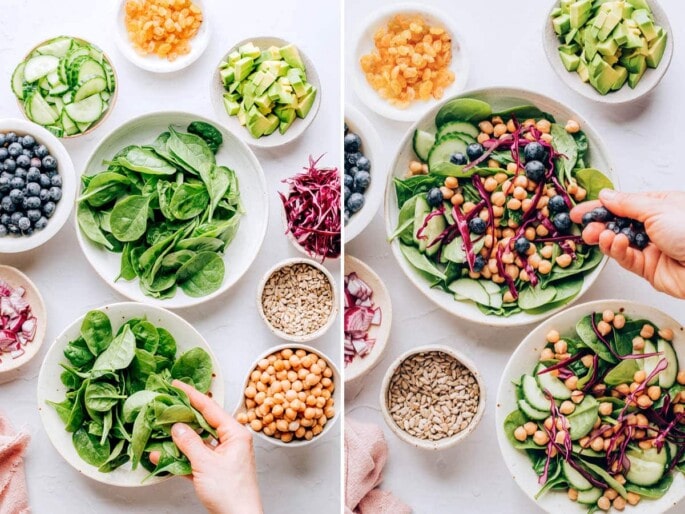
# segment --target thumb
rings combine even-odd
[[[172,428],[172,437],[174,442],[178,447],[188,458],[191,462],[191,464],[194,464],[205,457],[208,450],[200,436],[188,426],[182,423],[175,423]]]
[[[630,218],[638,221],[643,222],[651,215],[658,211],[662,202],[667,196],[668,192],[651,192],[631,193],[621,192],[609,189],[602,189],[600,193],[599,197],[602,204],[611,212],[617,216]]]

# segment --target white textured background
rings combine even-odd
[[[138,114],[163,110],[184,110],[215,118],[209,97],[209,87],[214,67],[233,44],[245,38],[269,35],[279,36],[297,43],[316,65],[322,85],[322,106],[310,129],[291,147],[256,153],[266,175],[271,204],[270,223],[262,249],[251,270],[230,291],[206,305],[177,312],[193,324],[208,341],[221,362],[226,388],[226,406],[232,411],[240,397],[242,383],[255,356],[280,342],[270,333],[257,314],[255,302],[257,284],[264,273],[279,260],[298,255],[282,232],[279,197],[280,180],[301,170],[310,154],[328,153],[322,162],[336,165],[340,156],[340,14],[335,2],[261,0],[257,6],[248,2],[209,1],[205,15],[213,27],[209,47],[200,59],[184,71],[169,75],[155,75],[134,67],[117,51],[113,36],[114,0],[1,0],[2,18],[0,25],[0,117],[21,117],[9,86],[12,70],[30,48],[43,40],[62,34],[82,37],[102,47],[108,53],[119,73],[119,98],[110,118],[92,134],[65,142],[79,174],[96,144],[109,132]],[[33,437],[25,460],[31,504],[35,513],[189,513],[202,511],[188,480],[174,479],[160,485],[131,490],[112,488],[82,477],[62,460],[48,440],[39,419],[35,397],[36,376],[45,350],[66,326],[89,309],[124,300],[99,278],[80,252],[72,218],[52,241],[33,252],[14,256],[0,255],[0,263],[18,267],[32,278],[43,294],[49,317],[45,346],[19,380],[0,386],[0,409],[8,414],[16,426],[28,428]],[[303,450],[278,449],[263,442],[257,442],[257,465],[266,512],[271,513],[316,512],[338,512],[340,469],[340,424],[327,437]],[[339,362],[339,341],[336,328],[314,345]],[[337,274],[338,260],[327,266]]]
[[[347,398],[346,413],[351,417],[380,424],[384,429],[390,450],[383,487],[390,489],[414,508],[416,514],[471,513],[524,513],[541,512],[512,481],[498,450],[495,429],[495,398],[501,373],[511,353],[528,332],[527,328],[497,330],[481,327],[455,318],[437,308],[404,277],[387,244],[381,209],[365,232],[348,245],[347,251],[372,266],[388,286],[393,302],[393,325],[386,353],[378,366],[366,379],[362,392],[355,398]],[[455,19],[472,60],[468,88],[495,86],[522,87],[540,92],[569,105],[589,121],[603,137],[624,190],[683,189],[682,156],[685,107],[683,88],[685,81],[685,4],[678,0],[660,0],[671,22],[675,44],[673,62],[661,85],[651,94],[633,105],[608,107],[589,101],[567,88],[551,69],[543,52],[541,29],[551,2],[498,0],[471,2],[447,0],[421,0],[442,9]],[[437,342],[452,345],[470,356],[484,376],[488,395],[486,413],[476,431],[461,446],[439,453],[429,453],[410,447],[398,439],[385,424],[379,411],[378,398],[381,379],[390,363],[403,352],[415,346]],[[656,306],[685,323],[685,303],[655,292],[643,280],[629,275],[611,262],[602,276],[580,301],[608,298],[630,299]],[[346,101],[362,110],[372,121],[386,145],[384,149],[385,169],[389,166],[399,143],[410,125],[386,120],[367,110],[349,86],[346,91]],[[388,2],[377,0],[346,0],[346,51],[352,49],[366,13]],[[675,222],[684,223],[682,212]],[[357,64],[347,61],[346,68]]]

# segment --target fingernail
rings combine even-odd
[[[615,199],[617,195],[616,191],[615,191],[611,189],[602,189],[599,194],[601,200],[602,199],[607,200],[611,200]]]
[[[179,437],[184,435],[187,431],[188,430],[186,426],[181,423],[177,423],[172,426],[172,435]]]

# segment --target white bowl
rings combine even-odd
[[[420,118],[430,109],[441,101],[433,99],[427,101],[417,100],[404,109],[399,108],[393,105],[379,95],[368,82],[361,68],[360,59],[363,55],[369,54],[375,47],[373,37],[376,31],[381,27],[386,26],[388,21],[397,14],[419,14],[429,23],[444,27],[452,37],[452,58],[450,69],[455,73],[455,80],[449,87],[445,88],[444,98],[448,98],[457,94],[465,89],[469,72],[469,62],[463,39],[458,29],[458,25],[442,11],[420,3],[389,3],[388,5],[372,13],[367,17],[366,22],[351,39],[353,43],[350,47],[347,63],[352,67],[346,71],[352,75],[355,92],[368,108],[382,116],[399,121],[412,122]]]
[[[558,76],[567,86],[588,99],[605,104],[619,104],[634,101],[652,91],[660,82],[668,69],[672,59],[674,43],[673,42],[674,34],[669,23],[666,13],[656,0],[648,0],[657,24],[664,28],[668,34],[665,52],[661,62],[656,69],[648,68],[635,89],[630,88],[627,83],[619,90],[603,95],[596,91],[592,85],[583,82],[577,73],[567,71],[559,57],[558,48],[561,44],[552,26],[551,15],[552,10],[560,4],[556,1],[547,12],[545,18],[542,32],[543,40],[543,45],[548,61]]]
[[[356,382],[366,375],[377,366],[386,348],[392,324],[392,308],[390,295],[385,285],[378,275],[367,265],[358,259],[346,254],[344,265],[344,272],[346,276],[353,272],[373,290],[373,301],[375,306],[380,308],[382,317],[380,325],[372,325],[368,333],[368,337],[376,340],[369,354],[363,357],[357,357],[344,368],[345,381],[346,385]]]
[[[571,119],[579,122],[589,141],[589,165],[601,171],[612,180],[614,187],[618,189],[618,181],[604,144],[592,126],[573,110],[561,103],[546,96],[526,90],[513,88],[493,87],[467,92],[458,96],[484,100],[492,105],[494,110],[501,110],[511,107],[531,104],[552,115],[561,122]],[[435,304],[454,315],[469,321],[485,325],[508,327],[525,325],[539,321],[548,317],[569,305],[573,302],[541,314],[534,315],[523,312],[506,318],[483,314],[474,303],[457,301],[449,294],[441,290],[431,288],[429,283],[408,263],[400,251],[399,243],[396,239],[391,245],[392,251],[400,266],[411,282]],[[385,218],[387,235],[390,236],[395,229],[399,212],[392,177],[405,177],[409,162],[415,159],[412,143],[413,132],[417,129],[427,130],[432,132],[436,130],[434,119],[442,104],[437,105],[409,129],[401,143],[387,180],[385,196]],[[600,274],[608,259],[606,255],[591,273],[586,275],[582,289],[573,301],[577,300],[589,289]]]
[[[540,488],[537,474],[533,471],[531,462],[525,452],[515,449],[508,440],[503,428],[505,418],[518,407],[514,382],[520,379],[522,375],[531,373],[538,361],[542,350],[546,345],[546,334],[553,329],[563,334],[571,332],[581,318],[594,312],[601,312],[607,308],[631,317],[644,318],[663,328],[671,328],[674,332],[673,346],[681,364],[685,363],[685,330],[680,323],[664,313],[653,307],[622,300],[599,300],[572,307],[541,323],[529,333],[509,359],[502,375],[498,390],[496,406],[496,431],[500,449],[504,460],[513,478],[522,490],[545,511],[551,513],[583,513],[587,511],[587,506],[583,508],[580,504],[570,501],[566,493],[550,491],[537,500],[533,498]],[[663,513],[682,499],[685,494],[685,477],[676,470],[674,474],[674,482],[666,494],[659,500],[642,499],[637,510],[642,514],[650,514]]]
[[[337,421],[344,406],[341,395],[342,385],[341,375],[336,365],[332,360],[319,350],[307,345],[295,343],[288,343],[273,347],[261,354],[252,364],[246,374],[246,378],[240,392],[240,399],[234,412],[234,416],[246,411],[244,402],[245,398],[243,393],[245,389],[250,381],[250,375],[257,367],[259,361],[275,353],[285,349],[291,349],[295,350],[302,349],[316,354],[326,361],[328,365],[333,371],[333,375],[332,379],[335,387],[332,397],[334,400],[335,416],[327,421],[321,433],[309,440],[303,439],[299,440],[295,439],[288,443],[284,443],[279,439],[265,435],[263,432],[256,432],[251,429],[249,425],[245,425],[248,430],[260,439],[276,446],[287,448],[300,448],[309,445],[318,441],[326,435]]]
[[[46,146],[52,156],[56,158],[58,165],[58,172],[62,179],[62,197],[58,203],[55,212],[44,229],[36,231],[30,236],[15,237],[10,235],[0,239],[0,255],[4,253],[17,253],[31,250],[45,243],[55,235],[62,227],[68,218],[72,209],[76,190],[76,178],[73,164],[69,154],[58,138],[42,127],[27,120],[11,119],[1,119],[0,124],[0,132],[14,131],[19,135],[29,134],[35,137],[37,142]]]
[[[282,339],[298,343],[303,343],[312,341],[321,337],[331,328],[337,316],[339,299],[335,281],[332,275],[324,266],[313,260],[306,258],[291,258],[279,262],[267,271],[262,278],[258,286],[256,300],[257,308],[261,318],[274,335]],[[293,335],[282,331],[272,326],[268,320],[264,312],[262,302],[262,294],[268,280],[274,273],[282,268],[291,266],[297,264],[305,264],[313,267],[322,272],[329,282],[331,286],[332,294],[332,308],[328,320],[316,331],[306,335]]]
[[[382,200],[385,181],[388,171],[385,163],[382,159],[383,147],[377,132],[370,121],[359,110],[349,105],[345,105],[345,120],[350,131],[359,135],[362,141],[362,152],[369,160],[371,164],[371,183],[365,194],[365,203],[361,210],[351,216],[348,224],[344,226],[344,243],[349,243],[366,228],[377,212]]]
[[[9,283],[13,288],[22,287],[26,290],[23,298],[27,300],[30,305],[32,315],[36,317],[36,331],[33,339],[27,345],[23,346],[24,353],[20,356],[14,359],[8,354],[4,353],[0,353],[0,383],[4,383],[17,377],[21,368],[37,355],[45,337],[47,322],[47,315],[43,299],[35,284],[23,273],[17,269],[10,266],[0,265],[0,279]]]
[[[317,115],[321,102],[322,91],[319,77],[313,63],[303,51],[301,47],[296,45],[306,69],[307,81],[313,85],[317,91],[313,106],[307,116],[303,119],[297,118],[283,135],[277,130],[268,136],[264,136],[256,139],[250,134],[246,127],[242,126],[238,120],[237,116],[229,116],[225,109],[223,101],[224,86],[220,77],[219,68],[220,64],[225,61],[230,53],[236,50],[241,46],[250,42],[262,50],[272,46],[282,47],[291,43],[289,41],[276,37],[263,36],[250,38],[241,41],[232,47],[222,58],[215,68],[210,86],[210,97],[217,119],[221,120],[236,134],[248,144],[257,148],[273,148],[285,145],[297,139],[309,126]]]
[[[459,351],[444,345],[427,345],[414,348],[400,355],[390,366],[385,374],[381,385],[379,401],[384,420],[396,436],[405,443],[420,449],[433,451],[442,450],[453,447],[467,438],[475,429],[479,423],[485,411],[486,393],[485,385],[481,375],[471,360]],[[444,352],[458,361],[472,373],[475,378],[479,388],[479,403],[476,413],[467,427],[453,436],[434,441],[419,438],[409,434],[398,426],[390,415],[387,400],[390,383],[396,371],[407,358],[422,352]]]
[[[161,300],[148,297],[140,290],[138,279],[114,281],[119,274],[121,255],[109,251],[84,237],[75,219],[78,242],[86,257],[97,273],[112,287],[127,298],[168,308],[183,308],[198,305],[219,296],[233,286],[248,270],[260,250],[266,231],[268,220],[268,199],[265,179],[261,166],[250,149],[229,130],[217,122],[195,114],[179,112],[157,112],[143,115],[130,120],[105,137],[97,146],[88,160],[83,173],[88,176],[104,169],[102,162],[109,159],[118,151],[128,145],[135,144],[140,145],[150,143],[171,124],[184,129],[191,121],[204,121],[211,124],[221,131],[224,141],[216,156],[217,162],[233,169],[238,177],[242,202],[246,211],[241,218],[237,234],[225,251],[223,258],[226,265],[226,272],[222,286],[215,292],[200,298],[192,298],[179,289],[173,298]]]
[[[80,473],[105,484],[123,487],[143,487],[163,481],[171,477],[154,477],[143,482],[149,471],[141,467],[133,471],[128,463],[110,473],[100,473],[97,468],[83,461],[74,448],[72,441],[72,434],[66,431],[64,424],[53,407],[45,401],[62,401],[67,390],[60,380],[61,368],[60,363],[65,361],[63,354],[65,346],[80,335],[80,327],[86,313],[75,320],[59,335],[46,354],[38,377],[37,394],[38,408],[44,428],[54,447],[63,458]],[[159,307],[132,302],[126,302],[106,305],[98,309],[106,313],[110,318],[114,333],[126,321],[132,318],[143,317],[155,325],[167,329],[177,341],[177,356],[192,348],[199,347],[205,350],[212,358],[214,375],[210,390],[212,398],[222,407],[224,400],[224,384],[219,363],[211,348],[197,330],[179,316]]]
[[[115,15],[115,38],[118,49],[131,63],[144,70],[156,73],[167,73],[179,71],[189,66],[199,58],[207,48],[210,38],[210,14],[207,3],[203,0],[192,0],[202,11],[203,19],[198,31],[190,41],[190,53],[180,56],[173,62],[154,55],[144,55],[137,52],[129,38],[125,23],[125,5],[128,0],[120,0]]]

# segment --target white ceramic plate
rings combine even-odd
[[[543,111],[552,114],[560,123],[572,119],[578,121],[586,134],[589,142],[589,165],[601,171],[610,179],[618,190],[618,180],[604,145],[597,132],[578,114],[562,103],[540,94],[521,89],[494,87],[467,92],[458,96],[480,99],[491,104],[495,111],[522,105],[535,105]],[[483,314],[474,303],[454,300],[451,295],[440,290],[431,288],[429,283],[409,264],[401,253],[398,240],[394,240],[391,246],[393,253],[403,271],[414,285],[438,306],[458,317],[481,324],[492,326],[517,326],[529,324],[546,318],[573,303],[537,315],[522,312],[506,318]],[[392,181],[393,177],[405,177],[409,162],[416,159],[412,145],[413,134],[416,129],[420,129],[435,133],[436,129],[434,119],[442,104],[434,107],[409,129],[401,143],[387,179],[385,197],[385,214],[386,230],[389,237],[395,229],[399,213],[394,185]],[[583,287],[575,299],[579,299],[591,286],[604,268],[608,258],[604,257],[600,263],[592,272],[585,276]]]
[[[170,477],[155,477],[143,482],[148,473],[144,468],[140,467],[133,472],[127,464],[110,473],[100,473],[96,467],[84,462],[77,453],[72,442],[72,434],[66,431],[63,423],[52,406],[45,404],[47,400],[60,402],[64,399],[66,389],[60,380],[61,368],[60,363],[65,361],[63,354],[64,349],[69,342],[79,337],[81,324],[85,314],[73,322],[59,335],[46,354],[38,377],[37,394],[38,407],[44,429],[58,453],[73,467],[81,473],[99,482],[122,487],[139,487],[151,485],[165,480]],[[98,309],[106,313],[110,318],[114,333],[127,320],[138,317],[144,317],[156,326],[167,329],[177,341],[177,356],[192,348],[199,347],[203,349],[212,357],[214,374],[210,390],[213,399],[222,407],[224,400],[224,384],[218,360],[205,340],[190,324],[177,315],[158,307],[131,302],[106,305]]]
[[[119,0],[115,17],[115,38],[118,49],[130,62],[142,69],[156,73],[167,73],[179,71],[189,66],[199,58],[207,48],[210,37],[210,21],[211,15],[204,0],[192,0],[202,10],[203,20],[197,32],[190,42],[190,52],[177,58],[174,62],[154,55],[143,55],[137,52],[130,40],[125,24],[125,5],[128,0]]]
[[[14,360],[9,353],[0,353],[0,383],[5,382],[5,379],[10,380],[17,376],[17,371],[31,360],[39,351],[45,337],[47,322],[47,315],[42,297],[35,284],[23,273],[15,268],[8,266],[0,265],[0,280],[4,280],[14,288],[21,287],[25,288],[25,293],[23,297],[30,305],[32,315],[36,317],[37,324],[36,328],[36,332],[33,340],[23,347],[24,353]]]
[[[246,373],[246,377],[240,392],[240,399],[234,412],[234,416],[246,410],[244,403],[244,396],[243,392],[249,383],[252,371],[256,369],[258,362],[272,354],[288,348],[295,350],[302,349],[317,354],[326,361],[328,365],[333,371],[333,382],[335,386],[333,394],[335,412],[335,416],[327,421],[321,433],[309,440],[304,439],[300,440],[294,439],[288,443],[284,443],[279,439],[265,435],[263,432],[256,432],[252,431],[249,424],[245,426],[257,437],[273,445],[285,448],[300,448],[309,445],[318,441],[331,431],[332,428],[337,421],[344,407],[341,396],[342,386],[342,377],[336,365],[332,360],[319,350],[307,345],[296,343],[288,343],[273,347],[266,351],[256,358]]]
[[[551,11],[560,4],[556,1],[547,12],[544,21],[544,26],[542,32],[544,49],[549,62],[552,67],[561,80],[570,88],[587,98],[594,101],[607,104],[619,104],[634,101],[650,92],[659,84],[669,67],[672,58],[674,45],[673,40],[674,36],[666,13],[656,0],[648,0],[657,24],[664,28],[668,34],[667,41],[667,46],[662,60],[656,70],[649,67],[635,89],[630,88],[627,83],[619,90],[603,95],[596,91],[592,85],[583,82],[577,73],[567,71],[559,57],[558,48],[561,44],[553,28],[551,18]]]
[[[52,156],[56,158],[58,165],[58,172],[62,179],[62,197],[58,203],[55,212],[44,229],[35,232],[30,236],[23,236],[19,237],[11,236],[0,238],[0,255],[4,253],[17,253],[31,250],[45,243],[55,235],[62,227],[68,218],[73,207],[74,198],[76,189],[76,178],[73,164],[68,152],[59,140],[47,130],[36,124],[26,120],[12,119],[2,119],[0,123],[0,132],[6,132],[13,131],[19,135],[29,134],[35,137],[37,142],[46,146]]]
[[[496,428],[498,441],[503,458],[513,478],[522,490],[534,501],[534,496],[539,490],[538,477],[532,468],[530,460],[525,453],[512,447],[507,438],[503,428],[505,418],[516,409],[516,392],[512,382],[519,379],[524,374],[531,373],[539,359],[540,353],[546,344],[546,334],[553,329],[558,331],[563,335],[572,332],[578,320],[587,315],[609,309],[617,312],[621,311],[630,318],[643,318],[651,321],[659,327],[673,329],[675,336],[673,342],[681,367],[685,364],[685,330],[679,322],[653,307],[620,300],[597,300],[570,308],[539,324],[521,343],[511,357],[502,375],[497,395],[496,410]],[[674,482],[666,494],[659,500],[641,500],[637,509],[642,514],[652,514],[663,513],[682,499],[685,494],[685,476],[675,470],[674,475]],[[565,493],[549,492],[536,501],[538,506],[549,513],[586,513],[587,508],[569,500]]]
[[[362,358],[357,357],[344,367],[346,385],[362,378],[377,366],[386,348],[392,324],[392,307],[390,295],[385,285],[380,278],[370,267],[360,260],[349,255],[345,255],[344,270],[345,277],[354,271],[373,291],[373,301],[375,306],[381,308],[381,325],[371,325],[368,335],[369,339],[376,339],[370,353]]]
[[[278,37],[256,37],[243,40],[232,47],[215,67],[210,86],[210,96],[216,117],[224,123],[245,142],[256,148],[272,148],[285,145],[297,139],[309,126],[317,115],[321,102],[322,93],[320,80],[313,62],[309,59],[300,46],[296,45],[305,67],[307,81],[315,87],[317,92],[313,106],[307,116],[303,119],[297,118],[284,134],[280,134],[278,129],[270,135],[255,139],[246,128],[239,123],[237,116],[229,116],[225,109],[223,102],[223,95],[225,91],[219,73],[219,67],[227,58],[229,54],[243,45],[251,42],[262,50],[272,46],[282,47],[291,43]]]
[[[370,121],[360,111],[349,105],[345,105],[345,120],[350,131],[359,135],[362,141],[361,150],[371,163],[371,183],[365,194],[365,203],[361,210],[351,216],[349,222],[344,228],[344,243],[350,242],[366,228],[375,215],[381,203],[386,176],[388,171],[385,163],[382,158],[383,154],[383,147],[377,132]]]
[[[417,100],[404,109],[396,107],[381,97],[369,84],[359,62],[362,56],[370,53],[375,47],[373,38],[376,31],[387,24],[389,20],[398,14],[419,14],[429,23],[445,28],[452,37],[452,60],[450,68],[455,73],[455,81],[445,89],[444,98],[448,98],[457,94],[465,89],[469,73],[469,62],[463,39],[460,34],[458,25],[446,14],[425,4],[413,3],[389,3],[388,5],[374,12],[368,16],[366,22],[352,39],[347,62],[352,67],[346,71],[352,75],[355,92],[368,108],[387,118],[400,121],[412,122],[420,118],[439,101],[432,99],[427,101]]]
[[[141,145],[150,143],[171,124],[184,131],[191,121],[203,121],[210,123],[221,131],[224,141],[216,156],[217,163],[227,166],[235,171],[238,178],[242,202],[246,211],[241,218],[238,231],[234,239],[226,249],[223,257],[227,268],[222,286],[215,292],[200,298],[189,297],[179,289],[173,298],[161,300],[146,296],[141,290],[137,279],[130,281],[121,280],[115,281],[120,269],[120,254],[113,253],[85,238],[75,220],[78,241],[86,257],[99,275],[117,291],[130,299],[169,308],[182,308],[200,304],[219,296],[235,284],[249,268],[259,251],[265,235],[268,221],[268,200],[265,179],[261,166],[250,149],[229,130],[217,122],[195,114],[176,112],[161,112],[143,115],[126,122],[103,139],[90,156],[83,173],[89,175],[102,171],[106,167],[101,164],[112,157],[117,151],[131,144]]]

